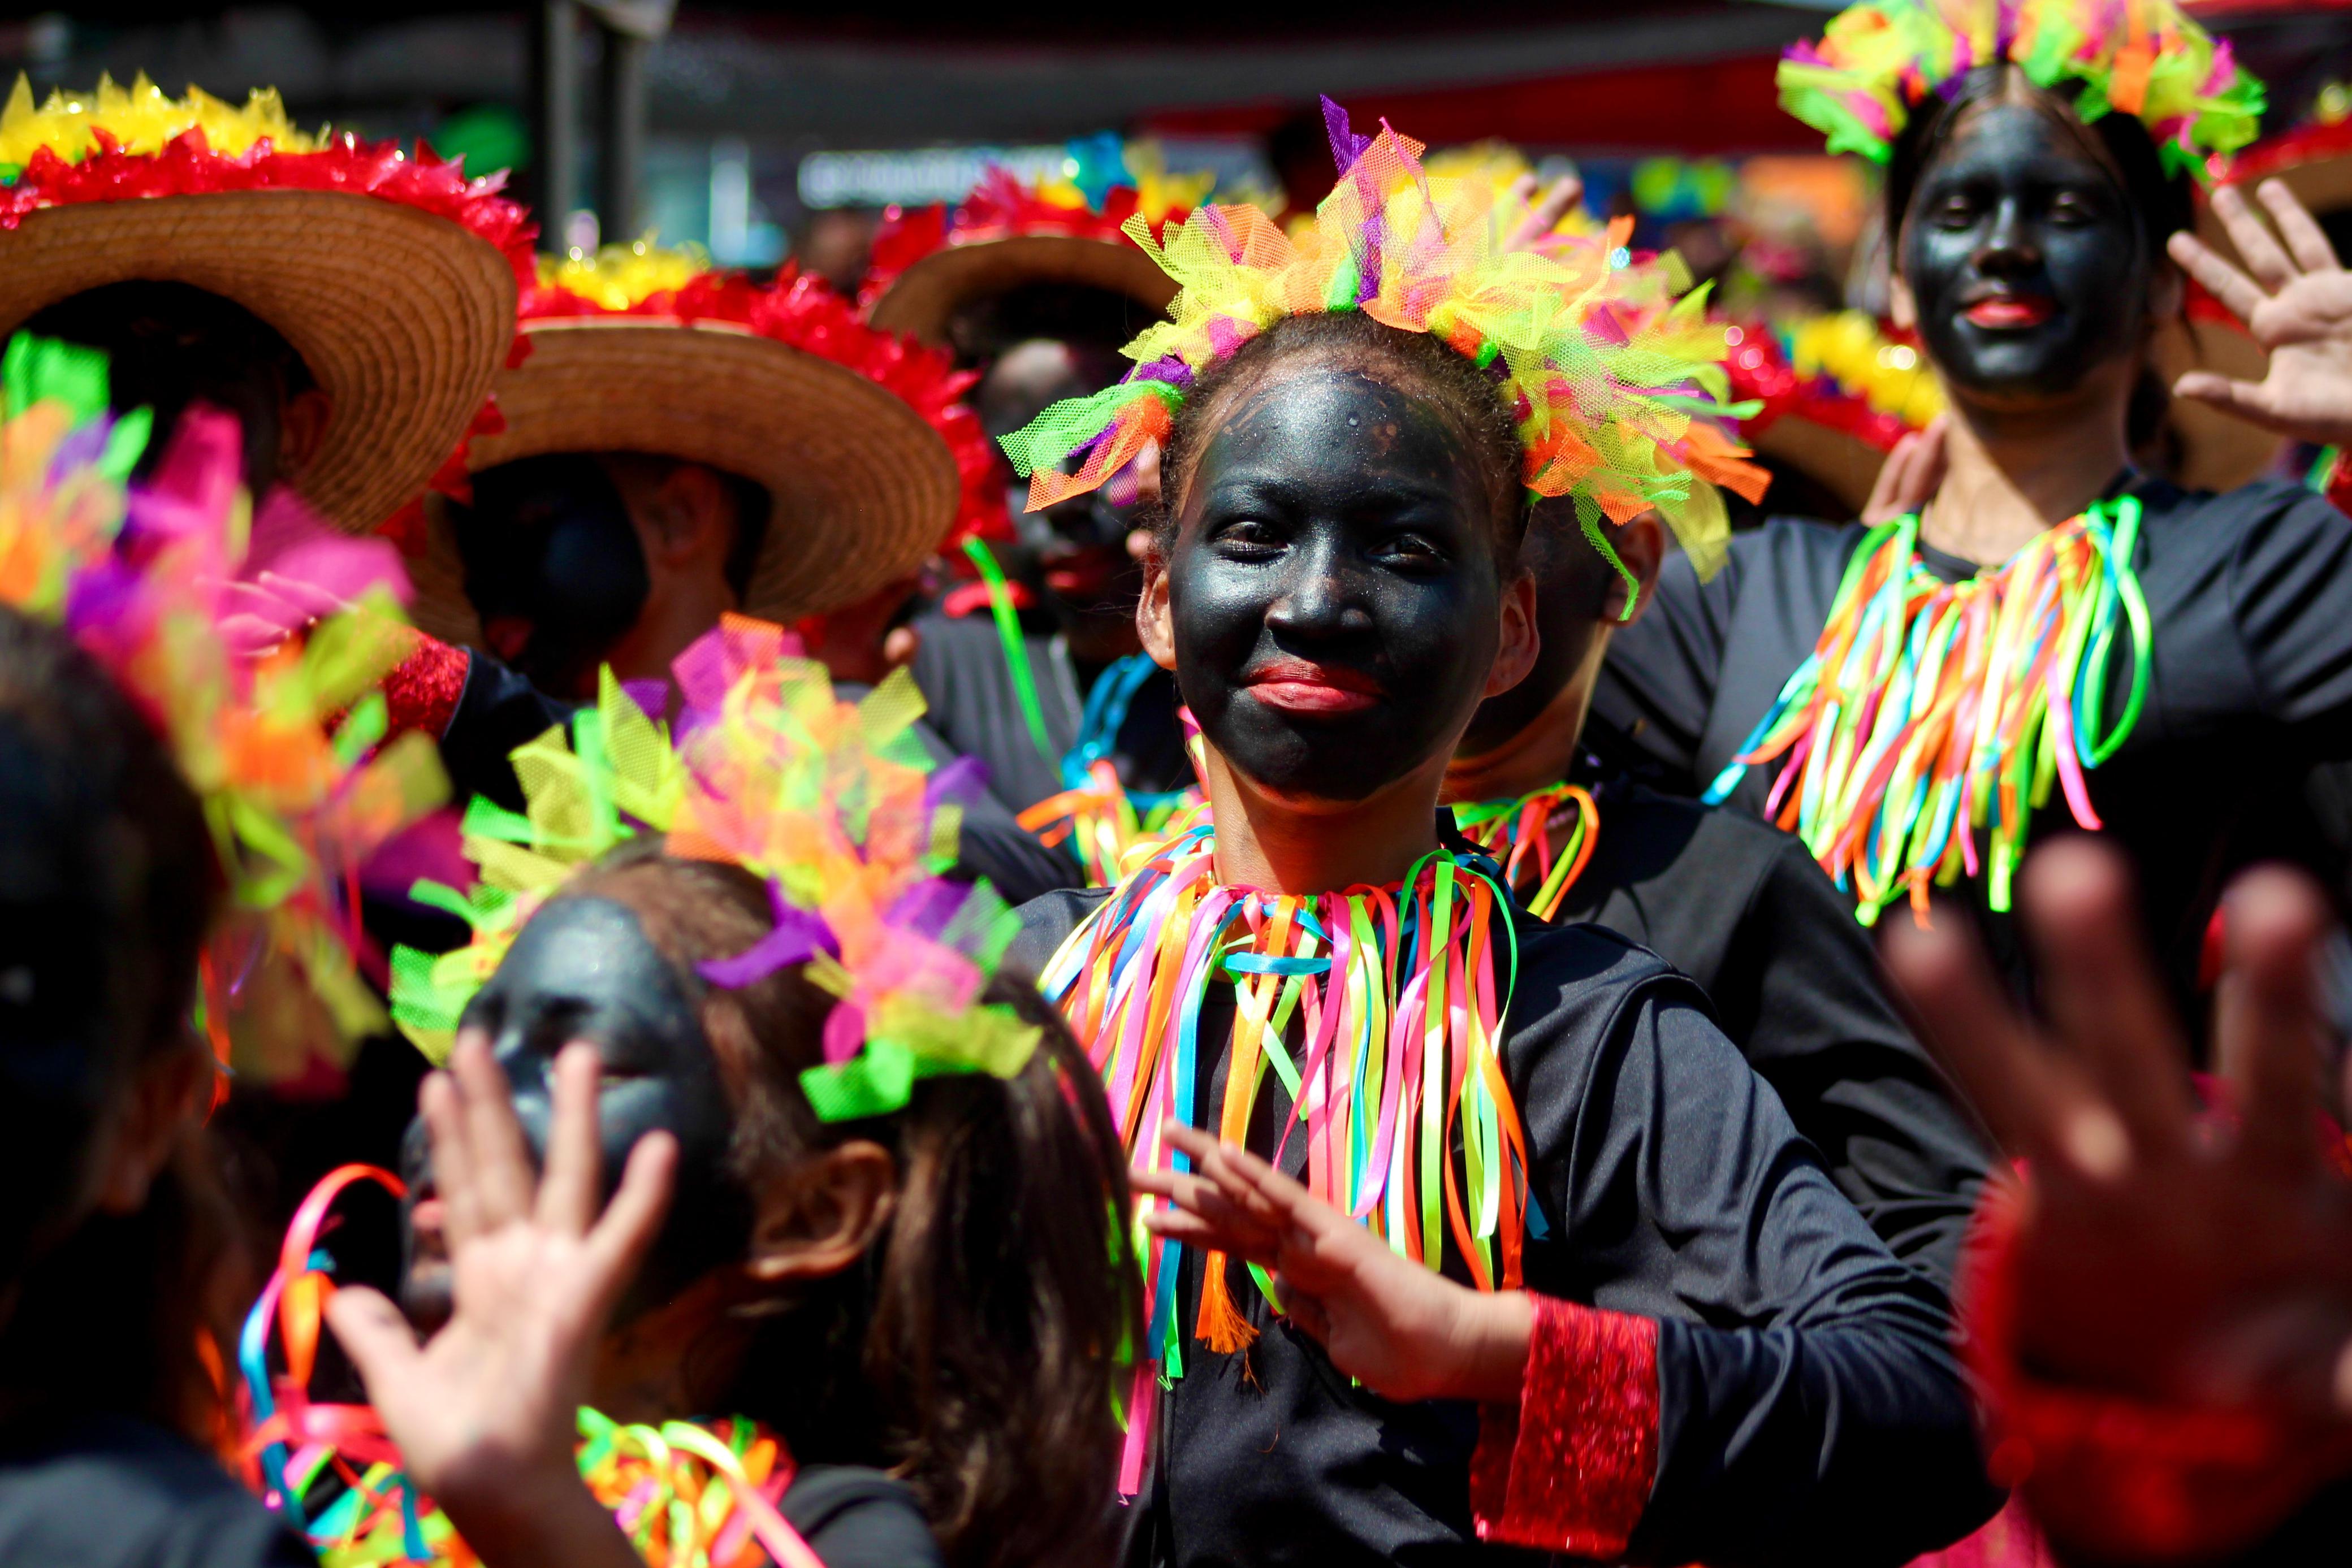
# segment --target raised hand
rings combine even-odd
[[[2179,1406],[2264,1408],[2309,1428],[2315,1454],[2352,1428],[2352,1186],[2332,1166],[2323,1144],[2321,1037],[2314,959],[2328,917],[2316,888],[2286,871],[2259,871],[2242,880],[2227,901],[2228,967],[2217,997],[2217,1042],[2234,1114],[2226,1123],[2197,1118],[2189,1090],[2187,1050],[2140,944],[2125,867],[2112,850],[2082,839],[2051,844],[2028,865],[2022,911],[2040,961],[2048,1019],[2038,1025],[2017,1016],[1974,943],[1954,923],[1890,933],[1887,957],[1933,1048],[2009,1151],[2029,1162],[2015,1258],[2020,1362],[2053,1380]]]
[[[2352,281],[2319,225],[2282,183],[2269,179],[2256,192],[2278,230],[2276,234],[2250,208],[2239,189],[2224,185],[2213,193],[2212,204],[2247,270],[2242,271],[2188,232],[2176,233],[2168,244],[2171,256],[2239,319],[2271,358],[2262,382],[2237,381],[2210,371],[2191,371],[2179,378],[2174,391],[2290,437],[2326,444],[2352,444]]]
[[[466,1541],[490,1563],[635,1562],[635,1555],[580,1481],[574,1460],[575,1422],[599,1340],[614,1304],[650,1245],[667,1204],[677,1148],[667,1134],[650,1134],[634,1148],[617,1194],[598,1216],[597,1056],[593,1047],[574,1043],[559,1056],[545,1175],[537,1180],[503,1076],[478,1032],[459,1038],[447,1071],[428,1078],[419,1098],[432,1139],[435,1187],[444,1205],[454,1284],[453,1318],[422,1347],[394,1306],[375,1291],[340,1289],[326,1312],[415,1480],[444,1508]]]
[[[1171,1121],[1162,1135],[1194,1162],[1192,1175],[1139,1169],[1132,1176],[1138,1191],[1170,1200],[1175,1207],[1149,1211],[1145,1223],[1160,1235],[1207,1249],[1222,1250],[1275,1270],[1282,1311],[1325,1346],[1334,1364],[1384,1397],[1402,1402],[1441,1397],[1517,1401],[1534,1317],[1525,1292],[1485,1293],[1462,1286],[1397,1254],[1380,1238],[1256,1156]]]

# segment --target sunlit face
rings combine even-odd
[[[1361,800],[1453,745],[1496,664],[1502,587],[1492,542],[1492,506],[1473,449],[1427,402],[1358,371],[1315,366],[1273,374],[1240,397],[1207,435],[1179,502],[1177,534],[1165,570],[1178,685],[1209,738],[1227,762],[1264,789],[1309,800]]]
[[[1996,100],[1971,110],[1921,174],[1902,238],[1901,262],[1928,353],[1956,392],[1991,404],[2026,404],[2075,392],[2091,374],[2133,354],[2146,328],[2154,259],[2117,180],[2078,135],[2032,105]]]
[[[598,1047],[602,1065],[598,1113],[603,1176],[608,1200],[635,1143],[649,1131],[667,1131],[679,1144],[678,1190],[662,1233],[629,1302],[647,1304],[741,1254],[748,1233],[748,1207],[725,1166],[732,1120],[729,1096],[697,1006],[677,969],[648,939],[633,910],[608,898],[582,896],[554,900],[530,920],[498,970],[467,1007],[461,1027],[487,1031],[535,1159],[542,1158],[552,1113],[553,1061],[566,1044],[582,1040]],[[402,1298],[413,1316],[429,1324],[447,1312],[448,1280],[436,1204],[417,1202],[430,1188],[429,1142],[420,1117],[403,1142],[403,1175],[410,1188],[412,1253]]]

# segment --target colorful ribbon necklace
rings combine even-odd
[[[480,1560],[403,1470],[400,1454],[371,1406],[314,1403],[308,1394],[326,1300],[333,1294],[332,1259],[317,1245],[337,1197],[357,1182],[373,1182],[398,1197],[404,1185],[388,1171],[355,1164],[332,1172],[306,1198],[289,1230],[278,1266],[246,1322],[237,1351],[256,1423],[243,1446],[250,1478],[267,1503],[302,1531],[325,1568],[473,1568]],[[794,1461],[781,1438],[748,1419],[624,1426],[584,1406],[577,1412],[581,1479],[651,1568],[824,1568],[777,1507],[794,1475]],[[275,1326],[285,1370],[273,1378],[267,1356]],[[330,1477],[342,1489],[331,1501],[314,1502],[313,1492],[333,1490]]]
[[[1581,786],[1563,782],[1514,800],[1454,805],[1452,810],[1458,830],[1503,864],[1506,883],[1522,893],[1522,903],[1539,918],[1552,921],[1595,851],[1601,819],[1592,795]],[[1573,804],[1577,816],[1563,845],[1554,851],[1549,825],[1564,806]]]
[[[1159,1127],[1169,1117],[1242,1144],[1267,1074],[1280,1078],[1295,1106],[1282,1143],[1305,1124],[1308,1188],[1372,1228],[1402,1255],[1437,1270],[1451,1251],[1479,1290],[1517,1287],[1528,1185],[1524,1138],[1501,1062],[1501,1034],[1517,960],[1505,892],[1473,861],[1440,851],[1417,861],[1401,884],[1287,897],[1215,882],[1213,825],[1204,822],[1158,847],[1059,947],[1040,983],[1089,1047],[1131,1155],[1148,1168],[1184,1170],[1189,1162],[1161,1141]],[[1175,1322],[1179,1243],[1142,1238],[1151,1357],[1139,1378],[1120,1488],[1137,1490],[1159,1379],[1182,1376],[1181,1335]],[[1202,1006],[1213,981],[1235,987],[1224,1101],[1211,1122],[1196,1104]],[[1228,1293],[1224,1254],[1208,1256],[1193,1333],[1217,1353],[1233,1353],[1255,1335]],[[1493,932],[1498,923],[1510,945],[1500,985]],[[1267,1275],[1250,1270],[1269,1303],[1276,1300]]]
[[[2006,912],[2032,812],[2046,805],[2054,781],[2077,824],[2100,827],[2083,775],[2108,760],[2135,727],[2150,681],[2150,617],[2132,564],[2142,518],[2140,501],[2126,495],[2042,533],[1997,570],[1947,583],[1917,559],[1919,519],[1916,513],[1871,529],[1848,564],[1818,644],[1704,797],[1719,804],[1752,765],[1785,757],[1765,814],[1796,832],[1871,925],[1886,904],[1906,895],[1924,922],[1929,887],[1984,875],[1990,907]],[[2118,622],[2128,621],[2134,673],[2120,718],[2102,733]]]

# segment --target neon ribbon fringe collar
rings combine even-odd
[[[1523,904],[1541,920],[1555,920],[1568,894],[1589,863],[1597,844],[1601,816],[1591,794],[1580,785],[1564,782],[1511,800],[1458,804],[1451,808],[1457,828],[1471,841],[1503,864],[1505,883],[1519,893]],[[1555,849],[1551,834],[1551,820],[1567,808],[1576,812],[1564,843]]]
[[[2079,826],[2100,827],[2084,776],[2109,759],[2132,732],[2146,698],[2151,670],[2150,617],[2132,563],[2141,520],[2140,502],[2126,495],[2042,533],[1999,570],[1948,583],[1918,559],[1919,517],[1910,515],[1870,530],[1850,560],[1817,645],[1704,797],[1723,801],[1751,766],[1782,760],[1765,810],[1783,827],[1795,830],[1870,925],[1886,904],[1907,895],[1924,923],[1929,887],[1983,876],[1990,908],[2008,910],[2012,875],[2025,850],[2032,813],[2046,805],[2054,782]],[[2120,713],[2109,727],[2110,668],[2119,632],[2127,628],[2133,667]]]
[[[1482,177],[1435,178],[1421,165],[1422,145],[1385,126],[1372,138],[1351,133],[1344,112],[1325,100],[1340,179],[1297,239],[1252,205],[1211,205],[1154,235],[1139,218],[1126,230],[1181,285],[1168,320],[1148,329],[1123,350],[1138,367],[1105,392],[1057,404],[1003,443],[1017,471],[1030,477],[1031,510],[1130,476],[1147,444],[1165,442],[1197,379],[1285,316],[1359,309],[1397,329],[1434,334],[1488,371],[1515,412],[1525,455],[1523,480],[1533,497],[1569,497],[1587,535],[1613,560],[1599,525],[1659,511],[1705,570],[1719,560],[1728,525],[1716,483],[1760,498],[1764,476],[1709,420],[1728,415],[1725,326],[1705,319],[1705,289],[1694,291],[1678,258],[1635,259],[1617,230],[1600,237],[1558,233],[1526,249],[1504,247],[1522,211],[1499,203],[1494,183]],[[1061,470],[1072,455],[1084,459],[1074,475]]]
[[[1517,1288],[1528,1198],[1525,1143],[1499,1050],[1517,957],[1504,892],[1477,866],[1441,852],[1422,859],[1400,885],[1286,898],[1215,882],[1213,827],[1204,823],[1157,848],[1061,946],[1040,981],[1089,1051],[1132,1158],[1146,1168],[1185,1170],[1186,1158],[1163,1144],[1159,1128],[1169,1118],[1244,1143],[1266,1078],[1278,1077],[1295,1106],[1282,1140],[1303,1135],[1309,1189],[1381,1234],[1399,1253],[1435,1270],[1451,1258],[1480,1290]],[[1176,1321],[1179,1244],[1139,1234],[1149,1307],[1148,1355],[1132,1416],[1121,1490],[1139,1485],[1157,1376],[1181,1376],[1183,1334]],[[1233,985],[1234,1010],[1223,1103],[1213,1113],[1197,1103],[1202,1007],[1213,982]],[[1235,1351],[1255,1334],[1230,1295],[1224,1255],[1209,1255],[1193,1333],[1216,1352]],[[1253,1265],[1257,1287],[1273,1301],[1271,1281]]]
[[[2018,66],[2041,89],[2074,88],[2076,110],[2087,124],[2116,111],[2136,116],[2147,128],[2169,172],[2201,176],[2208,158],[2232,152],[2255,140],[2265,99],[2262,83],[2238,68],[2227,41],[2217,42],[2173,0],[1867,0],[1837,15],[1818,44],[1799,43],[1785,55],[1778,77],[1783,108],[1827,135],[1830,152],[1855,152],[1884,164],[1913,116],[1934,97],[1949,98],[1972,68],[2006,60]]]
[[[471,1568],[480,1561],[403,1469],[401,1455],[371,1406],[313,1402],[310,1396],[326,1303],[335,1291],[333,1259],[319,1243],[336,1199],[355,1185],[373,1182],[397,1197],[404,1191],[397,1177],[374,1167],[353,1165],[332,1172],[305,1198],[285,1239],[278,1267],[245,1322],[237,1353],[253,1416],[240,1453],[249,1484],[304,1534],[326,1568],[365,1568],[392,1563]],[[796,1467],[780,1437],[747,1419],[624,1426],[584,1406],[578,1412],[577,1463],[583,1482],[647,1563],[662,1568],[824,1568],[821,1562],[778,1510]],[[270,1367],[274,1328],[280,1370]]]
[[[658,832],[673,855],[739,864],[768,883],[774,929],[749,952],[701,965],[705,980],[740,988],[794,963],[836,1000],[823,1029],[824,1063],[804,1071],[800,1084],[821,1119],[845,1122],[903,1108],[919,1080],[945,1073],[1018,1074],[1039,1042],[1037,1029],[980,997],[1016,925],[989,884],[950,882],[963,805],[980,787],[977,765],[961,761],[935,771],[912,727],[924,703],[903,670],[856,704],[836,700],[823,664],[800,657],[798,641],[776,626],[732,614],[685,652],[672,667],[682,711],[676,729],[659,717],[666,692],[625,687],[604,671],[597,702],[512,754],[528,808],[517,814],[478,797],[464,819],[465,847],[482,876],[469,891],[420,882],[412,896],[467,919],[476,934],[468,946],[437,956],[402,947],[393,956],[393,1017],[431,1059],[445,1057],[467,1003],[492,974],[529,915],[578,872],[628,839]]]

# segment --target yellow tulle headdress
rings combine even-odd
[[[2074,85],[2076,110],[2087,124],[2114,110],[2137,117],[2147,128],[2170,172],[2201,174],[2207,158],[2241,149],[2255,138],[2265,99],[2262,83],[2238,68],[2227,41],[2216,41],[2173,0],[1865,0],[1836,16],[1819,42],[1790,47],[1778,70],[1781,101],[1793,116],[1826,133],[1831,152],[1857,152],[1883,164],[1914,113],[1934,98],[1948,98],[1971,69],[1996,62],[2011,61],[2042,89]]]
[[[238,482],[242,445],[234,419],[201,408],[187,414],[152,476],[133,486],[128,476],[148,444],[147,414],[110,415],[106,357],[88,350],[19,334],[5,353],[6,424],[0,428],[0,601],[65,630],[103,665],[161,734],[202,804],[231,894],[232,914],[204,958],[204,1023],[222,1061],[281,1078],[308,1071],[315,1041],[268,1026],[289,1021],[277,976],[299,974],[346,1045],[383,1025],[383,1014],[358,969],[357,867],[394,832],[436,805],[447,788],[431,741],[413,734],[385,743],[386,705],[371,689],[402,655],[399,566],[388,544],[334,537],[281,499],[257,517]],[[353,606],[268,652],[257,652],[273,633],[245,587],[265,570]]]
[[[1326,101],[1340,179],[1295,238],[1256,207],[1215,204],[1166,228],[1159,244],[1140,222],[1127,230],[1181,286],[1166,321],[1149,328],[1123,350],[1138,367],[1104,393],[1057,404],[1003,443],[1017,470],[1029,477],[1033,510],[1124,477],[1149,444],[1164,443],[1194,382],[1283,317],[1358,309],[1395,329],[1435,335],[1487,371],[1515,412],[1525,455],[1522,479],[1533,497],[1569,497],[1590,538],[1613,560],[1601,521],[1622,524],[1652,509],[1664,516],[1704,570],[1719,559],[1728,525],[1716,483],[1760,497],[1764,476],[1710,420],[1728,414],[1725,325],[1711,321],[1679,258],[1633,256],[1622,226],[1598,236],[1557,233],[1525,249],[1505,244],[1523,213],[1504,200],[1492,178],[1432,176],[1420,162],[1423,147],[1384,125],[1372,138],[1352,134],[1343,111]],[[1061,465],[1082,454],[1075,475]]]
[[[1014,929],[1010,912],[987,883],[952,881],[963,801],[978,789],[978,769],[967,761],[935,769],[913,729],[924,702],[903,670],[856,704],[836,700],[827,674],[780,627],[732,614],[680,656],[672,669],[684,710],[675,727],[649,713],[663,706],[660,685],[635,691],[604,673],[598,701],[512,755],[528,808],[519,815],[478,797],[464,819],[465,845],[482,877],[467,893],[420,883],[414,896],[468,920],[476,934],[470,946],[437,957],[404,947],[394,953],[393,1016],[430,1058],[445,1056],[467,1001],[495,970],[528,916],[583,869],[627,839],[656,833],[672,855],[739,864],[769,884],[775,925],[751,951],[699,966],[705,980],[740,988],[793,963],[837,999],[824,1026],[824,1063],[803,1072],[802,1087],[821,1119],[852,1120],[903,1107],[917,1080],[949,1073],[1018,1074],[1040,1040],[1036,1029],[980,997]]]

